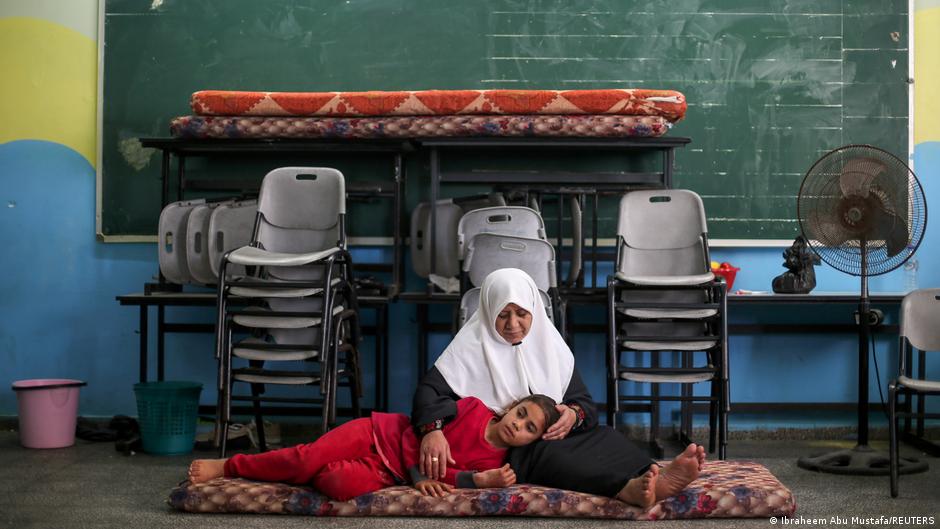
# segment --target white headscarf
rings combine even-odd
[[[461,397],[476,396],[493,411],[500,412],[517,400],[533,394],[545,394],[560,404],[570,382],[574,367],[574,358],[571,351],[547,316],[537,288],[530,276],[518,269],[507,268],[494,271],[486,277],[481,288],[480,306],[434,364],[454,392]],[[495,328],[496,317],[509,303],[513,303],[533,314],[529,332],[520,344],[512,345],[501,337]]]

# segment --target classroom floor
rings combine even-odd
[[[92,527],[97,528],[278,528],[311,527],[310,517],[241,515],[197,515],[171,510],[165,502],[170,489],[185,477],[187,465],[193,456],[160,457],[141,454],[126,456],[115,451],[112,443],[93,443],[79,440],[74,447],[54,450],[31,450],[20,447],[16,432],[5,430],[0,435],[0,528]],[[888,477],[841,476],[809,472],[798,468],[795,463],[799,456],[822,452],[838,445],[850,447],[850,442],[828,441],[762,440],[758,441],[733,441],[729,447],[729,459],[754,460],[765,465],[795,494],[798,506],[797,516],[804,518],[903,516],[935,516],[940,525],[940,458],[926,458],[931,468],[927,473],[901,477],[899,499],[890,499]],[[587,520],[528,518],[487,518],[465,519],[424,518],[330,518],[316,520],[316,524],[333,528],[420,529],[445,526],[457,529],[509,528],[522,527],[529,529],[571,527],[620,528],[631,523],[613,520]],[[768,528],[768,519],[704,520],[642,523],[660,529],[684,527]],[[901,454],[916,455],[912,448],[904,446]],[[212,453],[195,453],[194,456],[211,457]],[[874,446],[884,448],[886,443],[875,441]]]

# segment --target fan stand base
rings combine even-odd
[[[857,445],[853,448],[834,451],[819,455],[803,457],[797,461],[797,465],[803,469],[835,474],[854,475],[883,476],[890,475],[890,461],[888,453],[875,450],[866,445]],[[928,470],[928,463],[911,458],[898,457],[899,473],[903,475],[924,472]]]

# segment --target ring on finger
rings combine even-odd
[[[431,461],[436,463],[437,461],[438,463],[439,459],[437,456],[432,456],[430,459]]]

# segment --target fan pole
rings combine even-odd
[[[858,309],[859,342],[858,355],[858,410],[857,443],[859,447],[867,448],[869,440],[869,406],[868,402],[869,374],[869,362],[868,357],[869,353],[870,327],[870,306],[868,288],[868,276],[862,272],[861,279],[861,291]],[[865,243],[863,239],[861,257],[861,270],[867,270]]]

